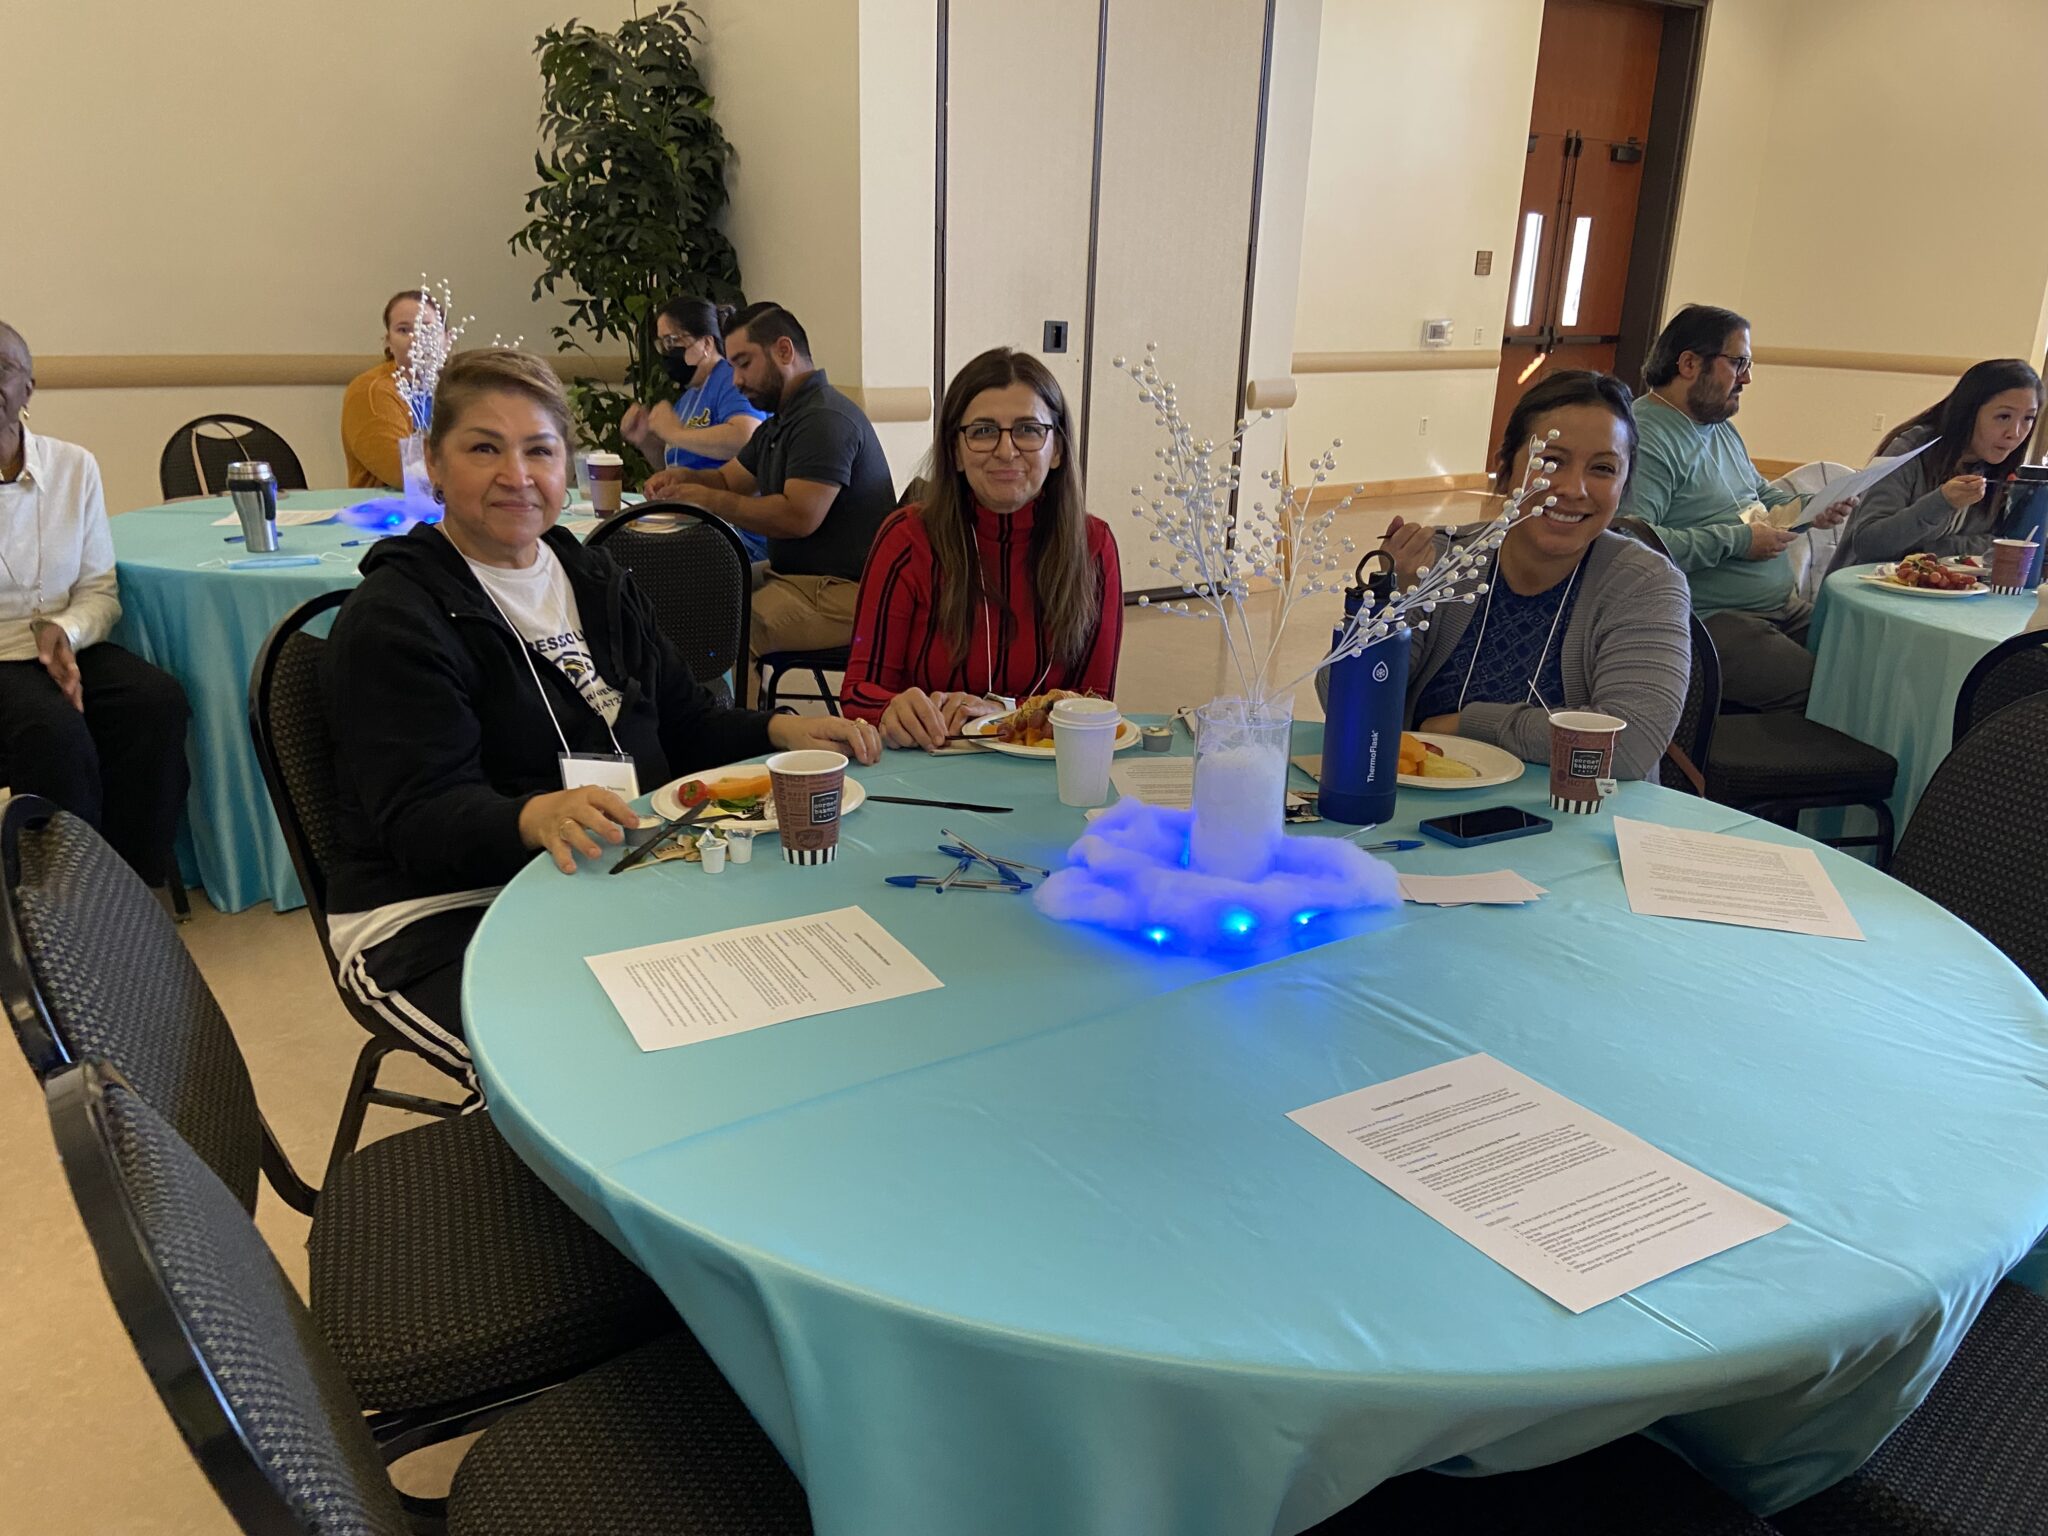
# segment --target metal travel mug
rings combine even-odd
[[[253,553],[268,553],[278,550],[277,513],[278,486],[270,465],[262,460],[231,463],[227,468],[226,483],[243,532],[246,548]]]

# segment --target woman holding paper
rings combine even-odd
[[[377,544],[362,561],[363,581],[337,615],[327,653],[330,725],[336,746],[338,844],[329,867],[330,940],[346,984],[432,1061],[455,1076],[469,1076],[458,998],[462,956],[484,906],[536,851],[570,874],[639,823],[626,801],[674,775],[783,749],[825,746],[872,763],[880,745],[869,723],[723,708],[693,677],[627,572],[555,526],[565,499],[571,418],[561,382],[543,359],[496,347],[453,358],[440,377],[427,447],[428,469],[446,519]]]
[[[2018,359],[1997,359],[1973,364],[1944,399],[1894,429],[1878,446],[1880,457],[1926,449],[1868,489],[1842,536],[1829,570],[1880,561],[1894,561],[1919,552],[1943,556],[1988,554],[1995,534],[1995,489],[2022,464],[2042,403],[2042,381],[2033,367]]]
[[[1031,354],[995,347],[967,363],[946,390],[924,476],[930,488],[921,505],[905,506],[882,523],[867,558],[841,700],[847,716],[878,722],[886,746],[937,749],[968,720],[1009,709],[1009,699],[1057,688],[1109,697],[1114,694],[1121,639],[1122,586],[1115,541],[1106,523],[1085,512],[1063,393],[1051,372]]]
[[[1504,494],[1523,480],[1532,438],[1545,439],[1548,485],[1477,577],[1488,589],[1471,604],[1441,604],[1411,645],[1407,717],[1417,730],[1475,738],[1501,747],[1530,764],[1550,761],[1549,713],[1565,709],[1604,712],[1627,722],[1615,742],[1614,776],[1634,780],[1653,776],[1679,721],[1690,673],[1689,596],[1684,579],[1670,561],[1634,540],[1606,532],[1621,502],[1637,444],[1628,387],[1610,375],[1572,369],[1551,375],[1527,391],[1510,414],[1497,455],[1495,488]],[[1423,526],[1397,526],[1386,541],[1404,587],[1447,548],[1446,535]],[[1326,672],[1316,682],[1327,704]]]

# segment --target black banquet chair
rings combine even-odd
[[[652,603],[657,626],[682,655],[697,680],[727,705],[733,701],[733,682],[747,663],[751,604],[751,565],[744,545],[729,524],[703,510],[679,503],[651,502],[629,507],[604,520],[586,538],[587,547],[600,549],[629,571]]]
[[[1771,1517],[1773,1525],[1787,1536],[2033,1536],[2048,1531],[2048,1459],[2042,1453],[2044,1409],[2048,1409],[2048,1302],[2015,1282],[1998,1285],[1928,1396],[1866,1463],[1842,1482]]]
[[[1940,765],[1915,807],[1889,872],[1982,933],[2048,993],[2048,840],[2048,826],[2039,809],[2048,799],[2048,692],[2029,695],[1989,716],[1962,738]]]
[[[359,1399],[378,1414],[371,1431],[391,1458],[469,1429],[496,1412],[678,1326],[677,1317],[653,1282],[565,1206],[515,1155],[484,1112],[441,1119],[385,1137],[340,1161],[317,1191],[297,1176],[263,1119],[244,1057],[222,1011],[163,909],[90,826],[32,795],[9,801],[0,819],[0,997],[31,1070],[44,1082],[87,1058],[104,1060],[192,1146],[246,1214],[256,1209],[259,1170],[284,1202],[312,1219],[308,1241],[309,1309]]]
[[[455,1114],[455,1104],[381,1087],[377,1077],[387,1056],[412,1048],[410,1042],[341,983],[329,932],[325,870],[336,845],[337,799],[334,746],[328,730],[323,661],[326,641],[312,631],[346,599],[346,590],[310,598],[279,622],[260,648],[251,675],[247,712],[254,750],[338,997],[346,1010],[367,1033],[348,1086],[328,1163],[330,1173],[357,1145],[368,1106],[375,1105],[431,1115]],[[449,1070],[439,1058],[420,1055],[439,1070]]]
[[[2048,692],[2048,629],[2011,637],[1990,650],[1971,670],[1959,690],[1952,729],[1952,745],[1961,742],[1975,726],[2010,704],[2036,693]]]
[[[1720,715],[1714,724],[1704,773],[1706,798],[1787,827],[1795,827],[1802,811],[1833,808],[1869,809],[1879,825],[1876,834],[1839,836],[1818,839],[1836,848],[1873,847],[1879,869],[1888,868],[1894,840],[1894,819],[1888,803],[1896,784],[1897,762],[1890,754],[1793,712]],[[1631,516],[1615,518],[1613,529],[1669,556],[1653,525]],[[1694,616],[1695,655],[1706,632]]]
[[[443,1514],[397,1492],[385,1469],[392,1449],[375,1441],[347,1374],[241,1204],[163,1118],[110,1067],[87,1060],[51,1078],[45,1090],[52,1135],[110,1297],[168,1414],[232,1518],[251,1536],[398,1536],[442,1528],[456,1536],[563,1536],[567,1533],[665,1533],[669,1536],[806,1536],[811,1527],[802,1487],[692,1336],[681,1331],[635,1349],[496,1421],[460,1462]]]
[[[307,481],[300,459],[280,433],[249,417],[218,413],[191,420],[172,434],[159,460],[160,491],[166,500],[224,494],[228,464],[258,459],[270,464],[279,490],[306,490]]]
[[[1692,613],[1689,617],[1691,659],[1688,686],[1673,739],[1661,761],[1659,781],[1663,787],[1702,796],[1706,794],[1704,770],[1710,760],[1721,695],[1721,675],[1717,649],[1699,617]]]

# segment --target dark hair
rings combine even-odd
[[[1979,412],[1990,399],[2008,390],[2027,389],[2033,393],[2038,413],[2043,397],[2043,382],[2034,368],[2022,360],[2009,358],[1981,361],[1968,368],[1945,398],[1895,427],[1881,441],[1876,452],[1883,456],[1903,434],[1921,428],[1935,428],[1939,442],[1925,454],[1937,485],[1953,477],[1971,446]],[[2004,461],[1988,467],[1987,478],[1996,482],[2010,476],[2025,460],[2029,444],[2025,440]]]
[[[695,338],[707,338],[722,345],[724,329],[736,311],[732,305],[715,305],[709,300],[698,297],[680,297],[667,302],[657,313],[657,318],[668,318],[686,335]]]
[[[1525,392],[1510,411],[1497,451],[1494,489],[1504,495],[1514,488],[1516,458],[1533,434],[1533,424],[1537,418],[1558,409],[1582,405],[1603,405],[1624,424],[1629,464],[1622,480],[1624,490],[1637,452],[1638,434],[1631,408],[1632,394],[1626,383],[1614,375],[1588,370],[1565,370],[1550,374]]]
[[[547,361],[531,353],[510,348],[490,347],[462,352],[447,360],[437,382],[428,441],[429,451],[437,454],[448,433],[457,425],[463,412],[477,401],[494,394],[507,393],[521,395],[539,405],[552,419],[566,446],[573,441],[571,410],[562,379]]]
[[[392,313],[398,303],[409,299],[417,302],[424,308],[434,308],[438,314],[438,306],[428,291],[424,289],[407,289],[395,293],[387,300],[382,313],[382,323],[387,333],[390,327]],[[394,355],[387,344],[383,352],[387,359],[392,359]]]
[[[971,629],[978,604],[987,601],[1001,626],[1012,626],[1015,618],[987,588],[974,536],[975,501],[959,461],[960,432],[970,405],[983,392],[1022,383],[1036,393],[1051,415],[1061,463],[1050,469],[1037,497],[1028,554],[1039,625],[1051,657],[1069,665],[1084,657],[1097,627],[1103,598],[1095,564],[1089,559],[1086,511],[1068,410],[1058,380],[1035,355],[999,346],[980,354],[962,367],[947,388],[936,422],[936,436],[924,471],[928,490],[918,511],[938,566],[936,625],[952,656],[966,658],[972,646]]]
[[[744,329],[755,342],[765,350],[781,339],[790,341],[797,354],[808,361],[811,355],[807,334],[793,315],[773,301],[763,301],[748,305],[730,316],[724,325],[727,333]]]
[[[1687,305],[1670,318],[1652,346],[1644,362],[1644,382],[1652,391],[1671,381],[1679,372],[1679,358],[1689,350],[1703,358],[1720,355],[1727,336],[1735,329],[1750,327],[1750,321],[1731,310],[1714,306]]]

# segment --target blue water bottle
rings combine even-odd
[[[1360,654],[1334,662],[1329,668],[1319,810],[1325,819],[1356,825],[1378,825],[1392,817],[1397,792],[1399,740],[1404,718],[1411,636],[1407,629],[1398,629]],[[1391,557],[1376,549],[1361,559],[1344,597],[1345,621],[1333,635],[1333,645],[1369,598],[1372,610],[1382,609],[1392,598],[1396,580]],[[1386,567],[1367,580],[1365,566],[1377,557]]]

